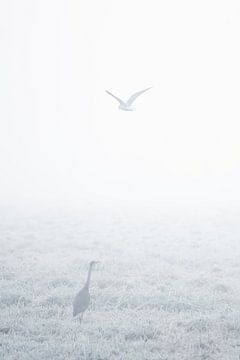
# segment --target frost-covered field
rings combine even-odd
[[[231,360],[240,358],[240,226],[236,210],[222,207],[215,209],[204,208],[188,210],[150,207],[131,209],[115,206],[95,207],[88,205],[80,211],[25,213],[12,215],[1,209],[0,236],[0,309],[1,313],[0,334],[0,358],[21,360],[70,359],[89,359],[97,360],[118,359],[127,360],[154,359],[158,360],[165,359],[193,360],[202,359]],[[72,299],[84,283],[87,275],[88,264],[92,259],[101,261],[92,274],[91,290],[92,300],[91,308],[85,313],[83,323],[72,317]]]

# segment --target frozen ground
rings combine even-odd
[[[188,210],[148,207],[125,210],[124,206],[107,206],[103,209],[89,205],[78,211],[52,212],[12,215],[1,209],[0,236],[0,304],[1,318],[0,329],[9,328],[8,333],[0,332],[0,359],[33,360],[58,359],[88,359],[96,360],[119,359],[125,360],[162,359],[196,360],[201,359],[231,360],[240,358],[240,225],[236,209],[220,207],[216,209],[205,208]],[[75,294],[83,285],[90,260],[100,260],[101,264],[93,271],[91,284],[92,306],[86,313],[82,325],[72,317],[72,301]]]

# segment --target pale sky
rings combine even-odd
[[[240,199],[240,146],[239,135],[240,125],[240,3],[234,0],[183,1],[131,0],[126,1],[94,0],[87,1],[77,0],[7,0],[0,2],[0,36],[1,46],[0,69],[0,92],[1,96],[0,119],[0,201],[18,201],[62,199],[66,201],[71,199],[118,198],[127,199],[136,198],[166,200],[195,198],[236,201]],[[154,87],[136,101],[136,112],[119,112],[117,102],[105,93],[106,88],[124,100],[134,92],[150,86]]]

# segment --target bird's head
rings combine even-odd
[[[91,261],[90,264],[91,267],[101,262],[97,261]]]

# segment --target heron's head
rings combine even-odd
[[[97,261],[91,261],[90,264],[91,267],[101,262]]]

